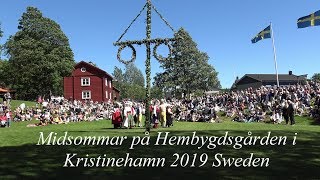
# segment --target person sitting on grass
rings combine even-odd
[[[265,112],[258,108],[257,115],[257,122],[260,122],[265,120],[266,118],[266,112]]]
[[[233,121],[238,122],[246,122],[244,120],[244,116],[242,112],[243,111],[237,110],[237,114],[233,119]]]
[[[25,120],[27,121],[31,121],[32,119],[31,111],[28,110],[25,115]]]
[[[226,116],[232,118],[236,115],[236,114],[235,110],[233,108],[229,108],[226,112]]]
[[[53,119],[53,124],[63,124],[63,122],[58,114],[56,114],[58,113],[54,114]]]
[[[273,110],[272,115],[270,118],[270,121],[274,124],[279,124],[283,121],[281,113],[277,110]]]

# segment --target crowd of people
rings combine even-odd
[[[112,118],[112,123],[114,126],[114,128],[126,128],[141,127],[146,125],[142,123],[142,117],[146,115],[146,109],[144,103],[134,102],[127,100],[120,102],[116,102],[114,105],[114,110]],[[170,104],[164,99],[159,100],[154,98],[151,102],[151,107],[147,108],[150,112],[150,123],[153,128],[158,128],[160,123],[160,127],[169,127],[173,126],[173,116],[174,114],[172,110],[172,104]]]
[[[250,88],[245,90],[229,92],[209,96],[197,97],[190,100],[178,100],[174,101],[178,108],[177,112],[179,116],[176,118],[189,121],[203,121],[203,119],[210,122],[215,122],[218,118],[217,113],[221,114],[222,116],[226,116],[237,122],[262,122],[282,123],[284,120],[286,124],[295,124],[294,116],[308,116],[316,119],[320,119],[320,83],[310,82],[304,85],[296,85],[276,87],[265,87],[263,86],[257,89]],[[203,118],[205,114],[209,114],[208,118]]]
[[[12,114],[10,108],[11,96],[12,95],[8,92],[3,95],[3,103],[0,103],[0,127],[10,127],[11,125]]]
[[[0,103],[0,121],[2,127],[10,127],[12,121],[15,122],[37,120],[39,123],[27,125],[30,126],[44,126],[50,124],[65,124],[70,122],[95,121],[106,119],[111,121],[115,128],[126,128],[143,127],[143,117],[149,109],[151,124],[153,128],[173,126],[174,120],[181,121],[218,123],[222,122],[222,116],[230,118],[234,121],[247,123],[252,122],[265,122],[295,124],[295,116],[308,116],[316,119],[320,119],[320,83],[310,82],[304,85],[298,85],[275,87],[261,87],[257,89],[250,88],[245,90],[228,92],[185,99],[152,99],[150,107],[146,108],[144,103],[127,100],[116,102],[107,102],[101,103],[90,101],[69,100],[62,98],[53,98],[47,99],[39,98],[35,106],[28,107],[23,103],[14,109],[10,109],[10,99],[4,99],[3,103]]]

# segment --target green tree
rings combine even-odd
[[[4,60],[1,60],[0,58],[0,87],[8,87],[9,83],[7,82],[10,82],[12,80],[10,75],[10,71],[8,70],[10,70],[8,61]]]
[[[113,72],[112,74],[114,78],[114,86],[118,89],[120,90],[121,97],[119,98],[124,99],[128,99],[142,100],[145,98],[144,79],[144,78],[140,70],[133,64],[126,65],[126,69],[124,73],[121,68],[115,67]]]
[[[151,87],[151,98],[154,99],[163,99],[164,98],[164,94],[162,90],[158,87],[154,85],[154,86]]]
[[[8,73],[9,75],[8,68],[9,66],[8,61],[7,61],[3,59],[2,58],[3,45],[1,43],[0,45],[0,87],[5,87],[7,86],[8,78],[7,80]],[[0,41],[3,36],[3,32],[1,26],[1,22],[0,24]]]
[[[124,82],[124,78],[123,75],[124,77],[122,69],[117,67],[118,66],[115,66],[114,71],[112,74],[116,82]]]
[[[119,90],[120,90],[121,97],[127,96],[126,95],[124,84],[123,72],[121,68],[119,68],[116,66],[115,65],[114,70],[112,74],[114,78],[113,81],[113,86]]]
[[[320,73],[315,73],[312,77],[311,79],[316,82],[320,82]]]
[[[3,36],[3,32],[1,26],[1,22],[0,25],[0,38],[4,37]]]
[[[145,85],[145,80],[143,75],[140,69],[139,69],[134,65],[136,64],[131,63],[127,65],[126,64],[126,69],[124,75],[123,73],[124,82],[125,82],[129,84],[135,84],[144,87]]]
[[[216,71],[213,66],[208,63],[209,57],[206,53],[202,52],[197,48],[197,44],[193,41],[191,36],[182,28],[175,34],[175,38],[178,40],[173,43],[173,56],[172,60],[162,61],[160,66],[164,69],[164,73],[158,73],[154,79],[155,81],[155,85],[166,92],[172,93],[178,96],[184,93],[185,95],[196,92],[202,91],[206,91],[216,87],[221,87],[220,83],[217,77],[218,73]]]
[[[0,61],[2,58],[2,52],[3,48],[2,44],[0,44]],[[1,26],[1,22],[0,25],[0,41],[3,36],[3,32]]]
[[[43,16],[39,9],[32,7],[28,7],[26,11],[19,20],[18,31],[15,35],[11,36],[5,44],[6,52],[9,58],[9,65],[12,79],[11,83],[13,88],[17,90],[18,98],[27,100],[34,99],[39,95],[48,95],[51,93],[57,95],[62,95],[63,91],[63,77],[71,75],[75,62],[73,53],[70,47],[68,39],[56,22]]]

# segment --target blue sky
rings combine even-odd
[[[291,70],[297,75],[306,74],[310,77],[315,73],[320,73],[319,61],[320,26],[302,29],[298,29],[296,23],[297,19],[320,9],[320,0],[296,0],[292,1],[274,0],[265,1],[255,0],[196,0],[153,0],[152,2],[169,23],[177,30],[182,27],[190,33],[200,50],[207,53],[210,58],[209,62],[219,73],[219,79],[223,88],[229,88],[234,81],[236,76],[240,77],[248,73],[275,73],[272,44],[271,39],[267,39],[251,45],[251,39],[260,31],[266,27],[272,22],[273,26],[279,74],[284,74]],[[0,20],[4,35],[0,42],[4,43],[8,37],[17,31],[18,21],[27,6],[33,6],[39,8],[45,17],[49,17],[58,23],[68,37],[77,62],[82,60],[94,62],[102,69],[112,74],[114,66],[125,68],[116,58],[118,47],[112,46],[143,7],[145,0],[82,0],[78,1],[72,0],[2,0],[0,6]],[[122,40],[138,40],[145,37],[145,19],[146,13],[143,13]],[[152,27],[152,37],[172,37],[173,33],[160,19],[157,14],[153,12]],[[137,59],[134,63],[144,72],[145,48],[137,46]],[[152,77],[156,73],[162,71],[157,61],[152,58]],[[129,53],[125,50],[123,56],[129,58]],[[166,50],[161,48],[160,52],[165,53]]]

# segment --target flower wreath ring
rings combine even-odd
[[[121,63],[126,64],[126,65],[135,61],[136,57],[136,51],[132,44],[129,44],[125,45],[121,45],[118,50],[117,57],[117,58]],[[121,54],[122,50],[126,48],[126,47],[130,48],[132,50],[132,54],[131,59],[126,61],[126,60],[121,59]]]
[[[155,58],[159,61],[164,61],[169,59],[172,55],[172,47],[168,42],[160,43],[162,42],[157,42],[153,49],[153,54]],[[161,45],[164,44],[167,46],[168,46],[169,50],[169,53],[167,57],[163,57],[163,56],[157,54],[157,50],[160,45]]]

